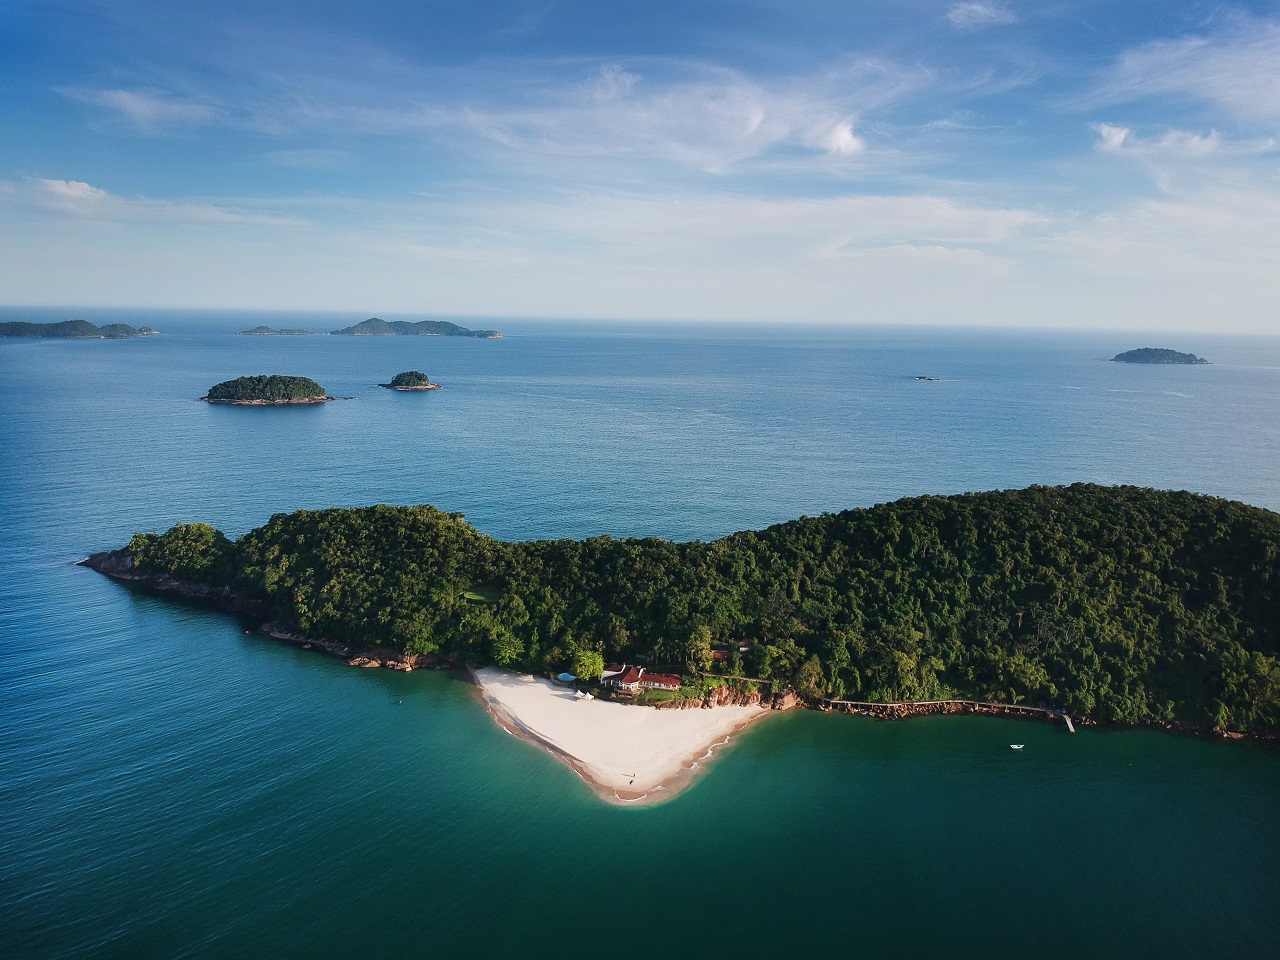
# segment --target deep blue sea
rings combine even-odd
[[[1088,481],[1190,489],[1280,510],[1280,338],[906,328],[616,324],[487,319],[459,322],[503,330],[504,339],[232,336],[259,323],[328,331],[364,319],[357,315],[2,309],[0,319],[149,323],[164,335],[129,341],[0,341],[0,957],[537,957],[584,951],[612,957],[828,954],[1233,957],[1272,956],[1280,934],[1280,749],[1135,731],[1060,728],[984,718],[942,717],[892,723],[810,713],[779,715],[749,731],[689,790],[654,808],[604,806],[568,769],[493,725],[457,675],[360,670],[249,634],[235,618],[131,591],[73,564],[90,552],[122,545],[133,532],[204,519],[235,537],[283,510],[376,503],[434,503],[500,539],[650,535],[690,540],[905,496]],[[196,401],[215,381],[264,372],[312,376],[343,401],[299,409],[225,408]],[[1193,351],[1210,366],[1141,367],[1106,362],[1115,352],[1146,345]],[[374,386],[403,369],[423,370],[444,390],[400,395]]]

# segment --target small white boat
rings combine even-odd
[[[1025,746],[1022,744],[1010,744],[1010,748],[1013,750],[1022,750]]]

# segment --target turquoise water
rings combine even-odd
[[[639,328],[498,322],[504,341],[233,338],[228,333],[262,322],[335,329],[353,318],[79,312],[86,320],[149,322],[166,336],[129,342],[0,342],[0,956],[542,956],[583,949],[618,956],[818,951],[1076,956],[1256,956],[1270,954],[1280,932],[1280,753],[1271,747],[1091,728],[1073,737],[1054,727],[977,718],[925,718],[897,724],[807,713],[776,716],[745,735],[691,790],[656,808],[605,807],[565,767],[499,730],[457,676],[361,671],[248,634],[234,618],[135,593],[72,564],[85,554],[179,520],[206,519],[237,535],[281,509],[380,502],[428,502],[465,513],[482,531],[505,538],[607,534],[708,538],[797,516],[916,494],[1087,480],[1185,487],[1280,509],[1280,340],[875,329]],[[208,407],[193,400],[218,379],[266,371],[310,375],[347,401],[287,411]],[[1101,362],[1120,350],[1151,343],[1209,355],[1212,367],[1137,368]],[[422,369],[446,388],[429,395],[399,395],[371,386],[402,369]]]

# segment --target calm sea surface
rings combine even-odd
[[[0,310],[0,319],[148,322],[166,335],[137,341],[0,341],[0,957],[606,956],[823,954],[1254,957],[1273,954],[1280,932],[1280,750],[1131,731],[1081,731],[982,718],[927,718],[896,724],[807,713],[776,716],[747,734],[691,790],[660,806],[625,810],[600,804],[566,767],[500,731],[457,676],[361,671],[248,634],[234,618],[135,593],[72,564],[91,551],[122,545],[133,532],[198,518],[237,536],[283,510],[376,503],[434,503],[504,540],[604,534],[700,538],[909,495],[1086,481],[1192,489],[1280,510],[1280,339],[902,329],[630,326],[487,320],[507,338],[243,338],[230,333],[261,323],[334,330],[361,316]],[[346,400],[297,410],[212,407],[194,400],[221,379],[264,372],[309,375]],[[1208,355],[1211,367],[1143,367],[1102,362],[1119,351],[1149,344]],[[404,369],[422,369],[445,390],[399,395],[373,386]]]

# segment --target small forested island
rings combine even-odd
[[[675,543],[655,538],[502,542],[481,534],[457,515],[422,506],[335,509],[279,514],[234,542],[204,523],[180,524],[163,534],[139,533],[121,550],[96,554],[85,563],[102,572],[276,622],[271,632],[309,638],[333,652],[416,666],[436,662],[500,665],[543,675],[569,670],[579,677],[598,676],[603,663],[648,663],[653,671],[684,674],[679,690],[651,690],[641,698],[724,702],[778,689],[823,709],[836,700],[919,705],[959,699],[1064,710],[1079,718],[1274,736],[1280,731],[1280,513],[1192,493],[1079,484],[950,496],[926,496],[785,523],[708,542]]]
[[[1184,353],[1165,348],[1142,347],[1117,354],[1112,360],[1116,362],[1147,364],[1209,364],[1208,360],[1189,353]]]
[[[379,384],[380,387],[398,391],[428,391],[441,389],[440,385],[431,383],[427,375],[419,371],[405,371],[395,375],[389,383]]]
[[[237,335],[246,336],[306,336],[313,335],[311,331],[303,329],[284,328],[278,329],[264,325],[260,325],[249,330],[239,331]]]
[[[502,334],[495,330],[472,330],[447,321],[427,320],[417,322],[399,321],[386,321],[380,318],[371,318],[352,326],[333,331],[333,335],[370,336],[453,336],[492,339],[502,338]]]
[[[219,383],[210,388],[207,395],[199,399],[211,403],[246,405],[279,405],[320,403],[330,401],[336,398],[327,395],[325,389],[312,379],[303,377],[272,375],[247,376]]]
[[[100,326],[81,320],[68,320],[55,323],[0,322],[0,337],[66,339],[126,339],[156,335],[160,332],[148,326],[136,327],[122,323],[113,323]]]

